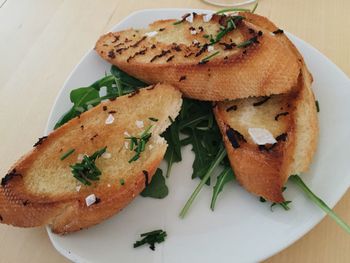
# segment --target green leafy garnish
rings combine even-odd
[[[122,178],[119,179],[120,185],[124,186],[122,185],[125,185],[125,180]]]
[[[223,189],[224,185],[225,185],[229,182],[234,180],[234,174],[232,169],[230,168],[232,167],[226,167],[220,174],[217,178],[217,180],[215,185],[213,189],[211,204],[210,206],[212,211],[214,211],[215,206],[217,198],[219,194]]]
[[[257,0],[253,8],[250,12],[252,13],[256,13],[255,12],[258,6],[259,2],[258,0]]]
[[[249,12],[254,13],[256,9],[258,6],[258,1],[257,1],[251,10],[246,8],[228,8],[217,11],[215,14],[221,14],[229,12]]]
[[[311,201],[319,207],[333,219],[340,226],[348,233],[350,234],[350,226],[344,221],[323,201],[312,192],[298,175],[291,175],[289,178],[292,182],[296,184],[307,196]]]
[[[315,103],[317,112],[320,112],[319,101],[317,100],[315,100]]]
[[[139,236],[144,237],[140,240],[135,242],[133,246],[135,248],[136,248],[145,244],[149,244],[150,245],[150,249],[154,251],[155,249],[155,243],[160,243],[164,241],[167,235],[167,234],[165,231],[161,230],[156,230],[142,234]]]
[[[217,51],[212,54],[202,59],[199,63],[199,64],[203,64],[208,62],[211,58],[219,54],[220,52],[221,51]]]
[[[84,155],[81,163],[77,163],[75,164],[70,166],[74,178],[75,178],[81,182],[85,185],[91,185],[91,181],[98,181],[99,177],[102,173],[101,172],[97,167],[95,163],[96,159],[102,156],[102,154],[106,152],[106,147],[103,148],[97,151],[90,156],[88,156]]]
[[[273,210],[272,208],[277,205],[281,206],[283,209],[287,211],[291,209],[289,207],[288,205],[293,201],[283,201],[285,202],[275,203],[275,202],[270,205],[270,208],[272,212]],[[266,202],[267,200],[262,197],[259,197],[260,202]],[[283,187],[282,190],[283,193],[287,188],[288,187]]]
[[[63,154],[61,155],[60,160],[64,160],[65,159],[72,154],[75,150],[76,149],[71,149],[69,150]]]
[[[141,196],[146,197],[150,197],[158,199],[162,199],[166,197],[168,194],[168,188],[165,183],[165,179],[164,177],[161,169],[157,169],[151,181],[147,187],[141,192]]]
[[[227,9],[223,9],[216,12],[215,14],[221,14],[229,12],[248,12],[252,11],[250,9],[242,8],[225,8]]]
[[[193,202],[205,184],[206,182],[210,177],[212,173],[215,169],[226,156],[227,154],[225,149],[223,145],[221,145],[220,149],[216,156],[210,165],[209,169],[206,172],[201,181],[198,185],[197,187],[188,200],[183,208],[180,213],[180,218],[184,218]]]
[[[166,140],[168,144],[168,147],[165,155],[164,158],[167,163],[167,168],[166,177],[169,177],[173,163],[182,161],[181,148],[181,146],[179,136],[180,131],[179,130],[179,126],[178,122],[171,120],[172,124],[165,132],[163,135]]]
[[[55,125],[53,129],[56,129],[75,117],[88,110],[89,107],[98,105],[102,101],[108,99],[114,99],[119,96],[125,95],[133,92],[137,89],[141,87],[145,87],[146,84],[130,76],[113,65],[111,68],[111,75],[108,75],[95,82],[89,87],[83,87],[72,90],[70,94],[70,101],[74,104],[70,110],[63,115]],[[107,87],[107,94],[104,96],[100,96],[99,92],[102,87]]]
[[[145,150],[145,147],[147,143],[151,137],[151,133],[150,130],[152,127],[152,125],[151,125],[146,128],[146,130],[138,137],[133,136],[124,138],[130,140],[130,150],[133,151],[131,150],[135,151],[135,155],[128,161],[130,163],[139,159],[140,158],[140,154]]]
[[[154,122],[157,122],[158,120],[158,119],[153,117],[149,117],[149,121],[150,120]]]

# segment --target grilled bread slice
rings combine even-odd
[[[181,107],[181,93],[170,85],[160,84],[155,86],[142,89],[137,93],[120,97],[113,101],[104,102],[67,123],[53,132],[16,163],[2,180],[0,191],[0,219],[2,223],[23,227],[31,227],[45,225],[50,225],[54,233],[67,233],[94,225],[113,215],[122,209],[140,193],[150,181],[165,153],[167,146],[166,141],[159,136],[170,124],[169,117],[175,119]],[[102,147],[107,147],[106,153],[96,160],[96,166],[102,173],[97,181],[90,181],[92,185],[85,185],[73,177],[70,165],[80,162],[81,154],[91,155]],[[151,136],[138,160],[129,162],[136,153],[129,148],[127,136],[137,136],[150,127]],[[70,149],[75,149],[73,153],[63,160],[59,158]],[[96,201],[88,207],[87,202],[95,197]]]
[[[193,16],[193,21],[184,19],[181,23],[175,24],[176,20],[164,20],[156,21],[147,28],[138,30],[132,29],[107,34],[100,37],[96,44],[95,49],[102,58],[117,66],[129,74],[148,83],[166,82],[179,88],[185,96],[200,100],[221,101],[219,100],[244,98],[252,96],[266,96],[288,92],[296,85],[300,69],[300,64],[293,52],[265,29],[237,16],[213,15],[207,23],[208,15],[186,14],[184,18]],[[219,39],[217,43],[210,45],[210,38]],[[233,24],[236,29],[228,30]],[[224,36],[220,40],[220,34]]]
[[[274,24],[264,17],[252,14],[244,14],[249,21],[275,33],[277,38],[297,56],[302,65],[297,85],[289,92],[285,94],[231,101],[218,103],[214,110],[216,118],[223,136],[231,165],[235,172],[237,179],[248,191],[273,202],[283,202],[282,188],[290,175],[305,172],[311,163],[316,148],[318,136],[318,121],[314,95],[311,89],[312,77],[298,51],[285,35]],[[277,143],[257,145],[248,132],[249,128],[262,128],[271,133]],[[250,132],[254,135],[254,130]]]

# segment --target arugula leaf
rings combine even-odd
[[[226,167],[217,178],[216,184],[214,185],[211,203],[210,207],[213,212],[214,210],[217,198],[219,194],[223,189],[224,185],[225,185],[229,182],[234,180],[234,174],[232,169],[230,168],[232,167]]]
[[[168,194],[168,188],[165,183],[165,178],[164,178],[162,170],[158,168],[151,181],[149,185],[141,192],[141,196],[146,197],[150,197],[158,199],[162,199],[166,197]]]
[[[289,181],[290,180],[298,186],[307,196],[311,201],[319,207],[326,213],[341,227],[348,233],[350,234],[350,226],[344,221],[322,200],[312,192],[298,175],[292,175],[289,177]]]
[[[141,87],[147,86],[145,85],[147,84],[130,76],[113,65],[111,68],[111,75],[108,75],[95,82],[89,87],[82,87],[72,90],[70,94],[70,99],[73,104],[72,108],[63,115],[55,125],[53,129],[56,129],[75,117],[88,110],[88,105],[96,106],[102,101],[106,99],[114,99],[119,96],[125,95],[130,93]],[[101,97],[99,92],[102,87],[107,87],[107,94]]]
[[[163,135],[167,142],[168,143],[168,147],[165,155],[164,158],[167,163],[167,168],[166,177],[168,178],[170,175],[171,169],[174,162],[179,162],[182,160],[181,149],[181,145],[179,135],[179,131],[178,122],[176,121],[172,121],[172,125],[167,129]]]
[[[203,177],[201,181],[198,185],[195,190],[190,197],[183,208],[180,213],[180,218],[184,218],[193,202],[213,172],[227,155],[227,153],[224,146],[222,144],[217,154],[211,163],[209,168],[206,173]]]

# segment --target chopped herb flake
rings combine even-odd
[[[126,139],[130,140],[130,148],[128,148],[132,151],[135,151],[135,155],[128,161],[130,163],[139,159],[140,158],[140,154],[145,150],[145,146],[151,137],[150,129],[152,128],[152,125],[151,125],[146,128],[146,130],[138,137],[133,136],[129,137],[126,137]]]
[[[148,119],[154,122],[157,122],[159,120],[157,118],[151,117]]]
[[[83,156],[83,159],[81,163],[77,163],[75,164],[70,166],[74,178],[75,178],[81,182],[85,185],[91,185],[91,181],[97,181],[99,180],[99,176],[102,174],[95,164],[96,159],[102,156],[106,151],[107,147],[105,147],[97,151],[90,156]]]
[[[202,59],[199,63],[200,64],[204,64],[208,62],[209,60],[215,56],[217,56],[220,52],[221,51],[217,51],[212,54]]]
[[[167,235],[167,234],[165,231],[161,230],[155,230],[153,231],[141,234],[140,237],[144,237],[140,240],[135,242],[133,246],[135,248],[146,244],[150,245],[150,249],[154,251],[155,249],[155,244],[158,243],[164,242]]]
[[[69,150],[65,153],[62,155],[61,154],[60,160],[64,160],[65,159],[72,154],[75,150],[76,149],[71,149]]]
[[[122,178],[120,178],[119,181],[122,186],[125,184],[125,180]]]

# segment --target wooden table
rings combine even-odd
[[[0,0],[0,96],[1,100],[0,123],[0,136],[1,140],[0,155],[0,174],[4,175],[11,164],[23,153],[30,149],[34,141],[42,135],[53,102],[65,79],[82,57],[94,44],[99,35],[107,31],[132,11],[147,8],[174,7],[214,8],[198,0],[130,0],[126,1],[116,0],[95,1],[89,0],[73,0],[69,1],[57,0]],[[324,53],[348,75],[350,75],[350,20],[349,15],[350,1],[346,0],[329,1],[325,0],[261,0],[257,12],[269,17],[282,28],[300,37]],[[266,261],[270,263],[275,262],[350,262],[350,237],[327,217],[304,237],[288,248]],[[68,262],[51,245],[44,228],[30,229],[21,229],[0,225],[0,262]],[[350,190],[334,209],[348,222],[350,222]]]

